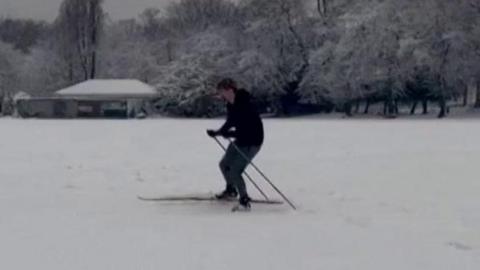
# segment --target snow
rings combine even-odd
[[[144,96],[152,96],[157,94],[153,87],[146,84],[140,81],[132,79],[93,79],[69,87],[58,91],[57,90],[56,94],[64,96],[77,96],[92,95],[115,96],[121,95]]]
[[[177,203],[146,202],[135,199],[137,195],[166,195],[215,191],[223,187],[217,164],[223,151],[205,134],[205,129],[219,127],[223,119],[206,120],[151,119],[143,120],[35,120],[1,119],[0,220],[0,269],[47,269],[52,270],[121,269],[314,269],[423,270],[480,269],[480,187],[478,163],[480,124],[475,120],[411,120],[265,119],[266,142],[255,162],[299,208],[295,212],[286,205],[254,205],[251,213],[230,213],[230,205],[209,202]],[[253,170],[248,171],[273,198],[278,198],[263,182]],[[260,197],[251,186],[250,195]]]

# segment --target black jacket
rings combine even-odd
[[[251,96],[246,90],[240,89],[236,90],[234,104],[227,104],[227,119],[223,126],[220,128],[219,133],[225,136],[237,138],[235,141],[238,146],[261,146],[264,139],[264,135],[263,124],[259,114],[254,106],[251,102]]]

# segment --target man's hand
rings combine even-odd
[[[208,136],[212,137],[212,138],[217,136],[220,134],[216,131],[211,129],[208,129],[206,132]]]

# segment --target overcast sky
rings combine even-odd
[[[63,0],[0,0],[0,17],[26,18],[41,19],[43,20],[53,21],[58,14],[59,7]],[[164,7],[166,4],[174,0],[104,0],[104,9],[111,17],[114,20],[137,17],[142,11],[149,7]]]

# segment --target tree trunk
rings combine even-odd
[[[99,26],[99,22],[97,20],[98,15],[98,11],[95,5],[95,3],[91,2],[90,3],[89,2],[90,6],[89,8],[90,14],[90,22],[89,20],[90,28],[90,44],[91,48],[90,49],[91,56],[90,71],[90,79],[94,79],[96,76],[96,52],[98,45],[98,36],[97,31]]]
[[[397,111],[395,105],[395,101],[391,99],[385,101],[385,106],[384,113],[385,111],[385,116],[389,118],[393,118],[397,116],[396,111]]]
[[[84,81],[88,80],[89,78],[88,63],[84,63],[88,61],[82,60],[83,64],[82,62],[83,77]]]
[[[416,107],[418,103],[418,101],[416,100],[414,101],[413,102],[410,113],[412,115],[416,114],[415,113]]]
[[[348,117],[352,117],[353,116],[352,113],[352,105],[351,101],[349,101],[345,103],[345,108],[344,106],[345,113]]]
[[[166,44],[167,58],[168,63],[169,63],[173,61],[173,58],[172,45],[170,40],[168,40]]]
[[[92,64],[91,62],[91,68],[90,79],[94,79],[96,76],[96,53],[94,50],[92,53],[91,60]]]
[[[69,64],[69,82],[73,84],[74,82],[74,69],[72,61],[70,59]]]
[[[3,106],[4,96],[2,95],[0,95],[0,115],[3,115]]]
[[[439,103],[440,111],[438,117],[439,118],[444,118],[446,115],[446,101],[444,96],[443,96],[439,98]]]
[[[368,114],[369,111],[370,101],[367,97],[365,108],[364,110],[364,114]]]
[[[480,80],[477,80],[476,85],[476,102],[475,107],[480,107]]]
[[[425,98],[422,102],[423,109],[423,113],[424,115],[428,114],[428,100],[426,99]]]
[[[317,9],[320,16],[325,17],[327,12],[327,6],[326,1],[328,0],[317,0]]]
[[[464,107],[468,105],[468,95],[469,89],[468,84],[469,83],[465,84],[464,92],[464,96],[463,105]]]
[[[11,91],[6,91],[2,100],[2,115],[12,115],[13,113],[14,106],[13,105],[13,93],[9,92]]]

